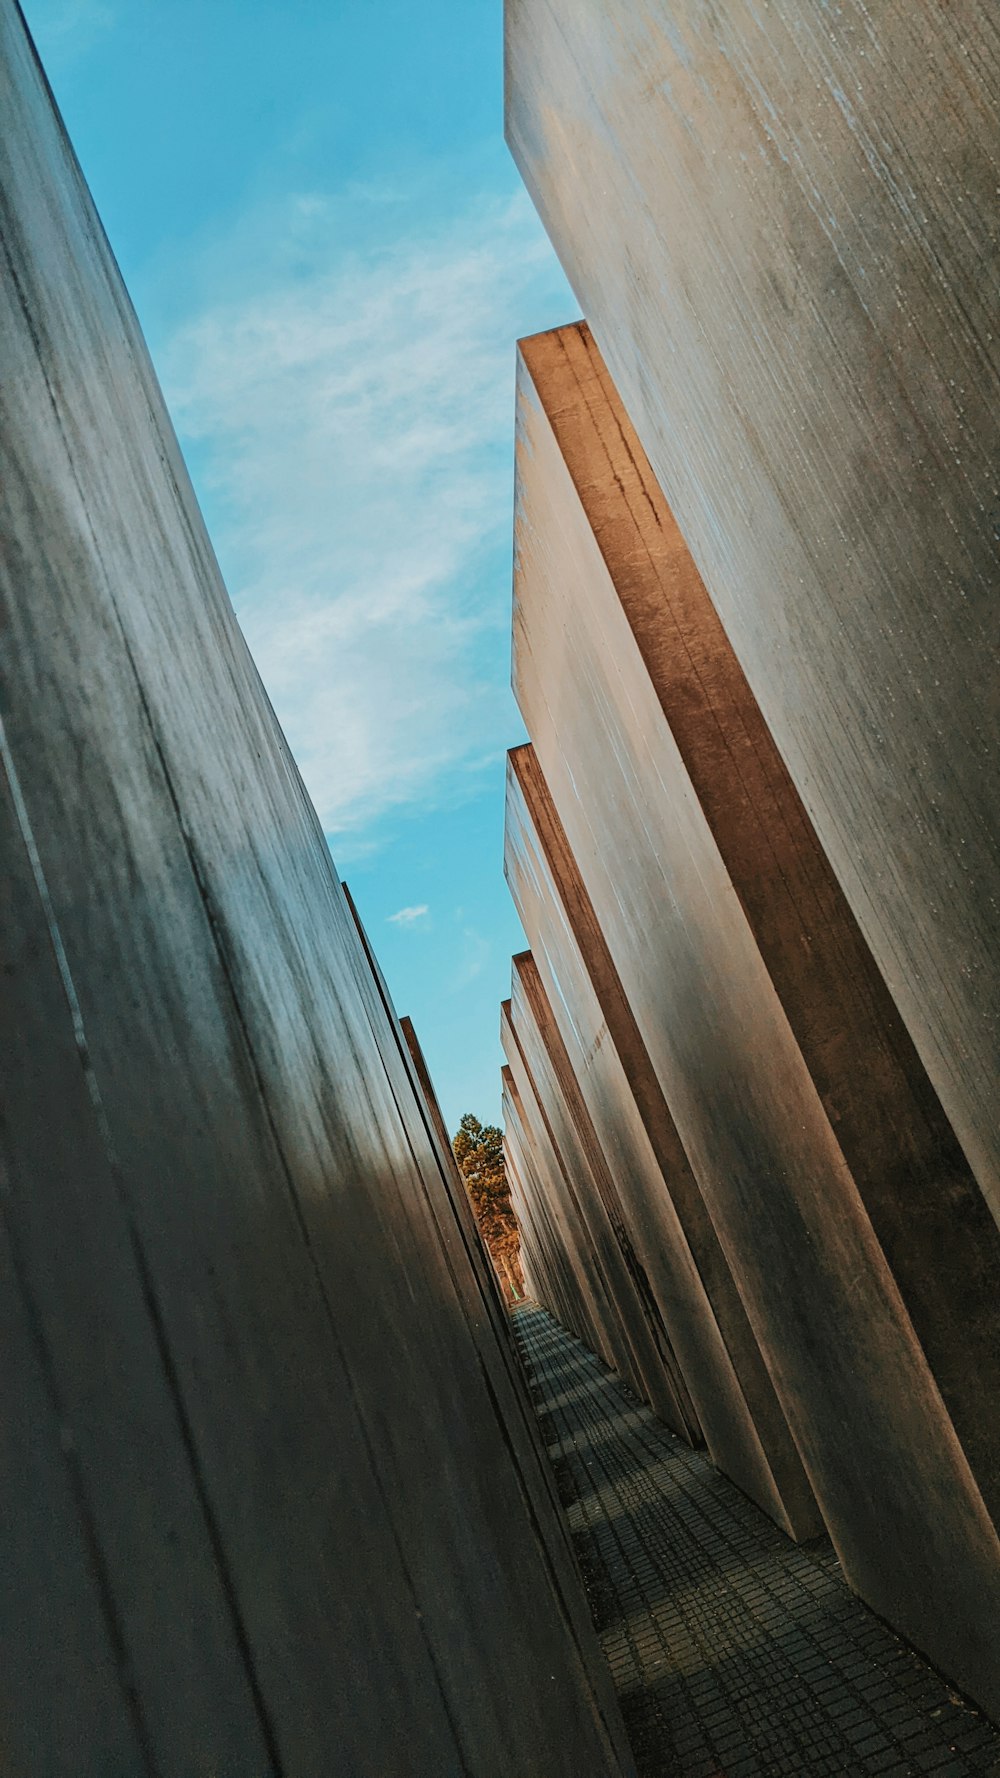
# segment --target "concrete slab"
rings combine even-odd
[[[504,864],[516,906],[608,1166],[614,1177],[636,1249],[660,1308],[714,1462],[790,1535],[809,1538],[824,1529],[822,1520],[729,1267],[635,1023],[531,745],[509,754]]]
[[[507,1366],[484,1317],[469,1327],[475,1285],[418,1099],[323,836],[237,627],[131,307],[15,4],[0,3],[0,403],[0,714],[5,1059],[2,1086],[4,1261],[14,1400],[0,1431],[7,1553],[0,1575],[0,1638],[6,1651],[3,1765],[16,1778],[138,1773],[434,1774],[632,1772],[616,1708],[580,1623],[578,1580],[550,1556],[563,1533],[539,1527],[550,1484],[531,1474],[532,1444],[516,1444],[497,1388]]]
[[[653,1066],[709,1210],[825,1518],[852,1585],[970,1691],[996,1707],[1000,1676],[987,1623],[1000,1605],[1000,1542],[983,1496],[995,1487],[992,1363],[996,1334],[992,1228],[942,1120],[911,1071],[912,1054],[862,953],[814,837],[642,454],[583,329],[569,329],[525,343],[520,373],[514,684],[543,772]],[[962,1375],[966,1337],[978,1354]]]
[[[525,1181],[533,1177],[542,1187],[532,1198],[540,1247],[547,1261],[547,1269],[566,1310],[566,1323],[609,1367],[617,1370],[638,1394],[642,1388],[632,1352],[623,1335],[598,1248],[583,1213],[578,1194],[556,1142],[550,1122],[543,1109],[538,1088],[512,1024],[510,1001],[501,1005],[501,1039],[511,1079],[513,1103],[507,1106],[507,1127],[511,1133],[518,1170]]]
[[[1000,40],[992,1],[845,0],[836,13],[783,0],[761,8],[743,0],[506,0],[507,131],[512,150],[817,832],[995,1214],[1000,1215],[1000,896],[996,610],[997,461],[1000,456],[1000,331],[996,324],[997,93],[1000,88]]]
[[[614,1181],[611,1176],[530,952],[514,957],[512,973],[511,1022],[572,1189],[579,1202],[585,1230],[601,1258],[619,1334],[626,1339],[637,1391],[674,1430],[693,1444],[702,1444],[703,1436],[647,1274],[637,1254]]]

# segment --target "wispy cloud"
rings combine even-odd
[[[427,917],[429,910],[427,903],[416,906],[410,906],[402,908],[395,913],[387,917],[387,922],[404,927],[408,927],[418,923]]]
[[[399,239],[345,254],[337,227],[338,207],[320,193],[288,200],[270,250],[275,276],[256,281],[252,296],[230,295],[178,328],[159,357],[171,409],[213,509],[209,516],[241,623],[328,833],[356,832],[396,805],[432,800],[502,748],[507,724],[507,582],[502,553],[508,546],[514,336],[535,288],[555,287],[551,256],[526,199],[485,200],[429,237]],[[233,268],[245,257],[248,225],[242,223]],[[398,231],[397,193],[386,204]]]
[[[465,989],[482,974],[491,956],[492,946],[489,940],[473,927],[467,925],[461,932],[458,964],[449,986],[449,993],[454,994]]]

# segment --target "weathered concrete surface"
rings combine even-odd
[[[847,0],[834,11],[778,0],[763,9],[744,0],[507,0],[507,130],[512,149],[827,853],[995,1213],[1000,1214],[1000,916],[998,912],[996,572],[1000,438],[997,219],[1000,29],[993,1]]]
[[[514,685],[541,767],[651,1061],[719,1235],[822,1510],[853,1585],[957,1680],[997,1709],[1000,1680],[990,1623],[998,1604],[1000,1546],[982,1495],[996,1479],[985,1447],[996,1425],[989,1371],[991,1313],[980,1289],[992,1226],[955,1165],[934,1176],[934,1161],[950,1153],[912,1078],[871,976],[850,979],[860,965],[810,831],[744,688],[738,696],[723,637],[625,419],[608,405],[585,334],[568,330],[582,363],[566,379],[564,332],[526,343],[520,377]],[[955,1253],[967,1254],[975,1286],[967,1330],[977,1355],[963,1383],[959,1334],[970,1282],[955,1269]],[[883,1176],[864,1165],[860,1108],[867,1103]],[[574,432],[597,408],[611,421],[590,427],[582,461],[571,468]],[[892,1141],[905,1159],[892,1167]]]
[[[729,1267],[653,1071],[530,744],[509,754],[505,835],[505,869],[516,906],[577,1081],[617,1188],[631,1236],[667,1329],[714,1462],[791,1536],[814,1536],[824,1526]]]
[[[694,1446],[704,1443],[697,1416],[671,1346],[666,1327],[622,1212],[621,1204],[532,957],[527,952],[513,958],[510,1020],[566,1173],[581,1207],[585,1230],[601,1258],[610,1293],[610,1307],[627,1342],[640,1393],[676,1432]]]
[[[477,1287],[426,1124],[320,830],[235,623],[128,300],[14,5],[0,4],[0,241],[0,529],[0,665],[4,1068],[0,1117],[6,1392],[0,1443],[6,1550],[0,1581],[4,1771],[15,1778],[102,1778],[111,1773],[348,1776],[632,1770],[571,1582],[526,1436],[509,1431],[513,1374],[483,1310],[469,1328]]]

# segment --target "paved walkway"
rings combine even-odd
[[[641,1778],[812,1778],[849,1774],[851,1778],[1000,1778],[1000,1733],[953,1694],[936,1674],[848,1591],[826,1541],[796,1547],[705,1458],[680,1442],[582,1345],[535,1305],[515,1310],[513,1320],[604,1650],[613,1672]]]

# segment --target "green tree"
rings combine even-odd
[[[471,1203],[476,1223],[499,1278],[507,1283],[513,1300],[518,1300],[525,1294],[520,1259],[520,1238],[505,1172],[501,1130],[494,1126],[485,1126],[470,1112],[462,1117],[453,1142],[453,1151]]]

